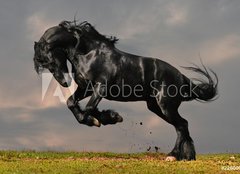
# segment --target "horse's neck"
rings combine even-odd
[[[99,55],[101,58],[103,54],[107,54],[106,55],[114,51],[113,49],[112,49],[106,44],[102,42],[97,42],[94,47],[90,50],[85,54],[82,53],[77,50],[72,49],[69,51],[69,55],[67,56],[69,61],[72,65],[74,70],[79,73],[86,73],[80,71],[86,69],[86,67],[90,67],[90,63],[91,64],[99,58]]]
[[[82,53],[79,49],[76,50],[75,48],[69,49],[68,58],[68,59],[73,66],[79,66],[80,61],[82,63],[84,63],[81,65],[80,66],[84,66],[85,63],[88,63],[91,59],[95,58],[95,59],[99,57],[97,55],[100,53],[106,53],[111,52],[115,49],[112,49],[110,46],[103,42],[97,41],[96,40],[94,44],[89,44],[88,48],[86,53]]]
[[[86,66],[91,58],[96,55],[97,49],[92,50],[90,51],[86,54],[84,54],[76,50],[72,49],[70,49],[67,57],[68,60],[71,64],[73,68],[77,71],[82,68],[81,67],[82,65],[82,67]]]

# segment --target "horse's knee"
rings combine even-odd
[[[96,108],[94,106],[90,105],[91,106],[86,106],[85,111],[92,111]]]

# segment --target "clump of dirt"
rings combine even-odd
[[[160,149],[161,148],[156,146],[154,147],[156,152],[158,152]]]
[[[156,146],[156,144],[153,140],[152,142],[142,143],[144,144],[140,143],[141,144],[135,143],[130,143],[131,147],[130,145],[130,151],[136,151],[134,150],[141,151],[142,151],[154,153],[160,153],[161,149],[160,147]],[[132,121],[131,124],[132,131],[133,131],[137,131],[134,129],[141,129],[142,131],[142,128],[145,129],[145,128],[141,126],[145,126],[144,125],[143,121],[136,121],[138,122]],[[154,133],[150,130],[144,130],[148,132],[146,136],[150,136]],[[124,129],[127,135],[130,132],[132,132],[128,130],[129,129]],[[135,132],[133,133],[132,133],[132,137],[135,137],[136,136]],[[141,127],[141,128],[139,127],[140,125]]]
[[[151,146],[150,145],[147,149],[148,153],[151,149]]]
[[[140,123],[135,123],[137,126],[138,124],[142,126],[143,124],[143,122],[138,122]]]
[[[150,152],[152,148],[152,151],[154,148],[154,152],[157,152],[155,153],[160,152],[160,147],[156,146],[148,146],[147,151],[148,152]]]

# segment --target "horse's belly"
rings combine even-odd
[[[108,96],[103,98],[106,98],[104,99],[110,100],[123,102],[138,101],[144,101],[145,99],[145,97],[143,96],[135,97],[137,96],[122,97],[124,96]]]

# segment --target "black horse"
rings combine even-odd
[[[188,129],[188,122],[179,115],[178,108],[183,101],[197,100],[202,101],[210,101],[214,100],[217,94],[218,77],[212,70],[213,78],[209,73],[206,67],[202,63],[203,69],[197,66],[193,67],[185,67],[188,69],[196,72],[206,77],[207,81],[199,80],[197,84],[193,82],[175,68],[162,60],[133,55],[119,50],[114,46],[117,40],[115,37],[107,37],[100,34],[89,22],[78,23],[65,21],[56,26],[49,28],[34,46],[35,54],[34,58],[35,68],[38,73],[45,68],[49,70],[60,84],[65,87],[70,85],[70,81],[65,78],[64,74],[68,72],[66,61],[69,60],[72,65],[72,70],[74,75],[74,79],[79,86],[73,95],[69,97],[67,104],[79,123],[91,126],[100,126],[101,124],[114,124],[122,121],[122,117],[116,112],[110,110],[99,112],[97,106],[102,98],[118,101],[146,101],[148,109],[175,127],[177,134],[177,138],[175,146],[169,154],[167,159],[188,160],[195,160],[195,151],[193,142]],[[91,97],[84,110],[79,106],[77,102],[89,96]]]

